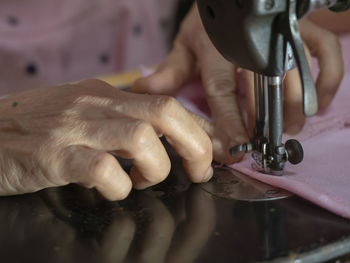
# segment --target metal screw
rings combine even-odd
[[[268,11],[272,10],[273,9],[275,5],[275,1],[273,0],[266,0],[265,3],[265,10]]]
[[[276,148],[276,154],[283,155],[285,152],[285,148],[283,146],[279,146],[277,147]]]

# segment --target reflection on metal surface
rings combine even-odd
[[[206,191],[218,197],[246,201],[264,201],[282,199],[291,196],[292,194],[282,189],[271,186],[258,181],[251,178],[238,172],[231,168],[226,167],[214,168],[214,175],[212,181],[200,185]]]
[[[283,258],[279,258],[268,262],[275,263],[314,263],[323,262],[348,254],[350,251],[350,238],[346,238],[346,239],[335,242],[319,248],[314,249],[314,250],[299,254],[295,253],[291,253],[288,257]],[[337,260],[336,262],[342,262],[344,261]]]
[[[185,262],[192,263],[233,262],[237,263],[258,262],[285,259],[301,259],[305,262],[316,262],[304,260],[307,253],[319,248],[321,257],[330,247],[338,252],[327,255],[333,256],[350,253],[345,243],[338,242],[350,237],[350,221],[332,214],[295,196],[271,202],[248,202],[231,199],[213,198],[213,195],[204,190],[205,185],[191,184],[182,166],[182,159],[172,156],[172,172],[165,181],[158,185],[144,191],[133,191],[127,199],[119,202],[106,202],[94,189],[85,189],[76,185],[46,189],[37,193],[20,196],[0,197],[0,240],[1,262],[34,262],[38,263],[59,262],[109,263],[114,262]],[[280,190],[257,182],[232,170],[222,169],[215,169],[215,178],[221,178],[218,182],[222,184],[245,185],[255,185],[242,187],[242,191],[254,193],[253,189],[268,196],[276,196],[280,194]],[[122,167],[129,172],[131,166],[127,162]]]
[[[245,202],[228,199],[214,198],[195,183],[187,187],[184,172],[173,174],[163,183],[156,187],[142,191],[134,191],[126,200],[119,202],[106,202],[96,191],[73,185],[43,190],[37,193],[22,196],[0,197],[0,240],[1,262],[34,262],[38,263],[59,262],[109,263],[114,262],[185,262],[192,263],[233,262],[237,263],[258,262],[317,262],[324,262],[311,259],[319,253],[319,258],[327,259],[349,253],[350,222],[332,214],[301,199],[296,196],[272,202]],[[174,189],[174,184],[181,184],[179,188]]]

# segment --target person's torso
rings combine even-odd
[[[171,24],[171,13],[177,0],[16,0],[1,0],[0,5],[0,94],[5,94],[32,88],[83,79],[125,70],[136,68],[140,65],[152,65],[160,62],[166,51],[164,33]]]

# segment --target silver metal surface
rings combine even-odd
[[[292,47],[293,51],[294,57],[297,63],[302,86],[303,90],[303,104],[304,112],[305,116],[312,116],[317,113],[318,109],[317,96],[315,85],[313,80],[308,62],[306,56],[302,40],[300,35],[297,17],[297,0],[289,0],[288,17],[288,25],[286,25],[286,36]]]
[[[339,1],[337,0],[310,0],[310,5],[309,12],[319,9],[324,8],[328,8],[333,6]]]
[[[265,201],[281,199],[286,198],[292,195],[292,194],[282,189],[274,187],[264,183],[260,182],[241,173],[231,168],[226,167],[214,168],[214,176],[210,182],[201,184],[201,188],[208,192],[217,197],[245,201]]]
[[[291,46],[290,43],[287,43],[286,48],[285,64],[285,72],[286,72],[295,68],[295,61],[293,51]]]
[[[269,87],[270,86],[274,86],[278,87],[282,85],[282,78],[278,76],[274,76],[276,77],[267,77]]]
[[[288,159],[282,140],[283,130],[283,103],[282,76],[265,76],[255,73],[254,78],[254,88],[255,102],[256,122],[255,133],[252,142],[254,152],[253,157],[257,163],[252,166],[262,172],[274,175],[282,175],[285,163]],[[287,40],[284,53],[284,63],[286,71],[294,66],[294,59],[296,60],[301,78],[303,93],[303,101],[304,115],[309,116],[314,115],[318,109],[315,85],[313,81],[301,38],[298,25],[297,14],[297,0],[288,0],[287,17],[284,23],[284,33]],[[318,3],[314,2],[311,5],[332,5],[332,3],[319,1]],[[291,157],[301,157],[296,154]],[[303,158],[293,158],[296,160]]]
[[[350,5],[350,0],[290,0],[276,1],[250,0],[240,1],[238,5],[233,1],[222,1],[200,0],[198,5],[203,23],[211,39],[220,52],[230,61],[239,66],[254,72],[255,122],[254,136],[247,143],[232,147],[229,152],[233,155],[242,152],[253,151],[253,157],[256,161],[255,168],[265,173],[275,175],[283,175],[284,163],[288,161],[293,164],[300,163],[303,158],[303,151],[301,145],[290,147],[287,152],[282,142],[283,126],[283,93],[282,84],[285,73],[297,64],[301,81],[304,113],[307,117],[317,113],[318,107],[316,88],[312,77],[299,30],[298,19],[305,15],[310,10],[322,8],[328,8],[342,10]],[[237,34],[242,37],[229,37],[224,29],[237,27]],[[220,19],[214,14],[231,14],[225,19]],[[246,41],[236,41],[242,38]],[[243,9],[245,14],[241,15]]]
[[[253,149],[253,147],[251,143],[242,143],[244,144],[240,144],[232,147],[230,150],[231,155],[235,155],[239,153],[244,152],[246,153],[252,151]]]
[[[283,154],[279,154],[277,149],[283,146],[282,144],[283,126],[283,99],[282,84],[281,77],[269,77],[268,80],[269,104],[269,148],[268,150],[270,162],[269,167],[270,169],[277,172],[277,174],[280,174],[280,171],[283,171],[285,161],[286,161]]]
[[[268,92],[267,87],[267,78],[262,75],[255,73],[254,76],[254,88],[255,106],[256,120],[255,135],[257,138],[266,136],[268,125],[268,105],[267,96]]]
[[[277,76],[271,77],[255,74],[254,90],[255,100],[256,122],[255,133],[251,143],[253,146],[253,159],[257,162],[251,166],[257,170],[268,174],[277,175],[282,175],[285,162],[287,160],[284,148],[282,143],[283,125],[283,102],[282,81],[282,77]]]
[[[283,101],[282,84],[281,77],[269,77],[268,80],[269,102],[269,138],[270,146],[273,153],[276,147],[282,146],[283,123]]]
[[[324,262],[346,254],[350,253],[350,238],[345,238],[345,239],[331,243],[325,246],[306,252],[298,254],[299,253],[291,253],[288,257],[279,258],[268,262],[273,263],[315,263]],[[334,261],[337,262],[344,262],[342,261]]]

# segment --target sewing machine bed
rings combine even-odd
[[[350,258],[350,221],[333,214],[295,196],[275,201],[261,202],[240,201],[212,196],[199,185],[193,185],[187,179],[179,157],[168,146],[173,166],[170,176],[164,183],[144,191],[134,191],[129,198],[121,202],[106,202],[93,190],[87,190],[75,185],[44,190],[37,193],[11,197],[0,197],[0,240],[1,262],[10,262],[85,262],[222,262],[321,262],[331,260],[328,262],[342,262]],[[130,162],[124,160],[124,166],[126,170],[130,168]]]

